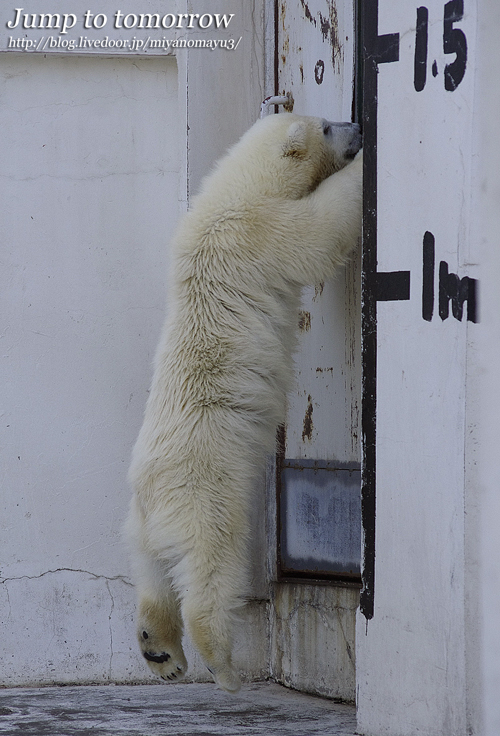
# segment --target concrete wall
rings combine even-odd
[[[359,591],[330,585],[283,583],[278,583],[273,588],[270,630],[271,663],[270,674],[273,679],[295,689],[349,702],[354,700],[355,684],[355,616],[359,601]]]

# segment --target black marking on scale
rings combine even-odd
[[[410,300],[410,271],[397,271],[395,272],[377,272],[376,277],[376,301],[382,301]]]
[[[415,45],[414,72],[414,86],[416,91],[421,91],[424,89],[426,82],[427,58],[428,48],[428,17],[429,13],[427,8],[423,6],[417,9],[416,36]]]
[[[423,243],[423,259],[422,315],[423,319],[430,322],[432,320],[434,308],[434,281],[435,259],[435,239],[433,234],[428,231],[424,234]]]
[[[462,322],[464,302],[467,302],[467,321],[478,322],[478,289],[476,279],[466,276],[460,278],[456,273],[450,273],[447,262],[441,261],[439,267],[438,307],[440,319],[444,321],[449,318],[450,304],[453,317]],[[432,321],[434,311],[435,291],[434,285],[435,275],[435,236],[428,231],[424,234],[423,243],[422,299],[422,318],[428,322]]]
[[[439,269],[439,315],[443,321],[449,317],[449,307],[451,302],[453,317],[462,322],[464,302],[467,302],[467,320],[475,323],[478,321],[477,308],[477,280],[466,276],[459,278],[458,274],[449,273],[449,268],[447,262],[441,261]]]
[[[406,277],[377,273],[377,126],[378,64],[399,61],[399,33],[378,36],[378,0],[359,0],[358,7],[361,35],[361,45],[363,69],[363,135],[364,139],[363,208],[362,304],[362,425],[363,447],[362,480],[362,515],[363,535],[362,588],[360,600],[361,611],[367,620],[373,618],[374,610],[375,568],[376,459],[376,371],[377,349],[377,299],[380,294],[381,283],[385,280],[393,294],[402,294],[403,285],[406,289]],[[409,291],[409,274],[407,284]]]

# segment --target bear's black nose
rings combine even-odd
[[[362,141],[361,126],[356,123],[352,123],[352,137],[346,151],[346,157],[350,158],[354,158],[354,157],[362,147]]]

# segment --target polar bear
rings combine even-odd
[[[231,660],[232,621],[244,599],[247,583],[249,504],[267,453],[273,450],[277,426],[284,421],[286,394],[292,383],[292,359],[302,287],[325,279],[344,263],[360,237],[362,190],[361,135],[358,125],[281,112],[258,121],[218,164],[180,224],[173,242],[174,264],[168,315],[156,356],[153,380],[143,424],[134,449],[129,477],[134,490],[128,521],[133,573],[138,595],[138,637],[142,653],[154,673],[167,680],[180,680],[188,669],[181,642],[184,627],[218,685],[228,691],[237,691],[241,682]]]

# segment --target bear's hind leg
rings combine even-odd
[[[182,640],[183,628],[177,596],[166,579],[159,590],[139,593],[139,607],[137,623],[137,632],[140,648],[144,657],[153,673],[163,679],[174,681],[183,679],[187,669],[187,663],[182,646]]]
[[[138,598],[137,635],[141,651],[153,673],[163,679],[177,681],[183,678],[187,669],[187,663],[182,646],[183,625],[180,613],[180,601],[172,585],[168,562],[160,559],[148,549],[144,515],[137,497],[133,496],[125,529],[130,546],[132,573]]]

